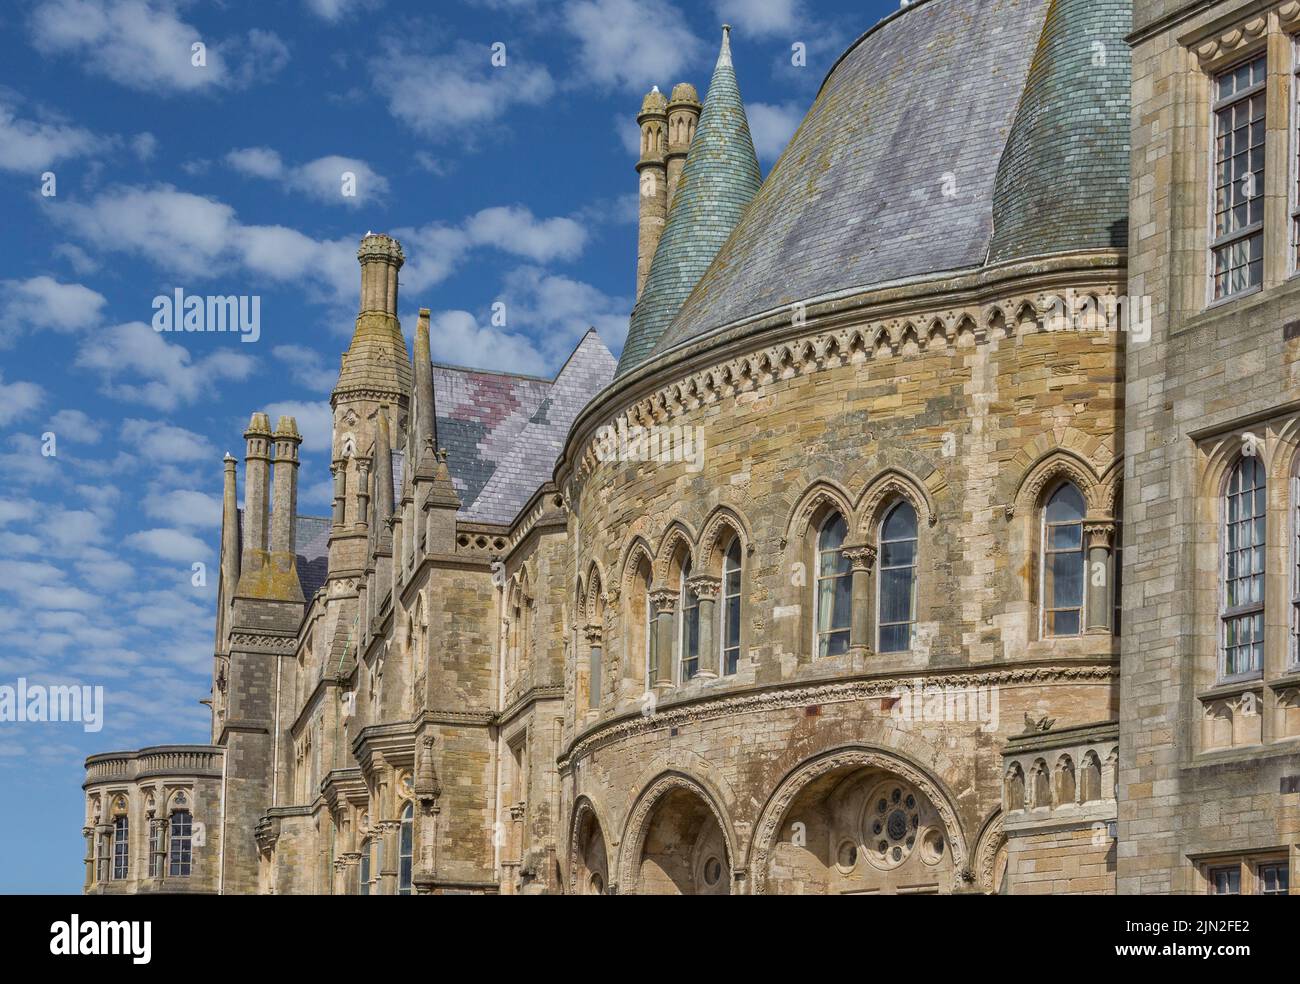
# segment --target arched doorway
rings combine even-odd
[[[753,869],[757,891],[775,894],[937,894],[951,892],[965,864],[966,850],[950,806],[937,786],[918,770],[879,752],[851,750],[822,757],[793,771],[769,803],[760,822]]]
[[[572,865],[570,881],[570,893],[580,895],[602,895],[607,893],[610,884],[608,863],[604,836],[598,819],[590,804],[585,801],[579,806],[575,819],[571,853]]]
[[[731,895],[732,868],[731,851],[718,814],[701,789],[686,780],[670,777],[653,785],[647,792],[629,827],[628,854],[624,861],[625,891],[635,894],[672,895]]]

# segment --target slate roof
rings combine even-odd
[[[317,517],[297,515],[295,525],[296,567],[304,599],[308,602],[325,582],[328,571],[328,540],[332,522],[330,517]]]
[[[1123,38],[1128,28],[1127,0],[918,0],[867,31],[831,70],[807,116],[725,244],[649,353],[625,351],[620,370],[731,323],[811,298],[1066,249],[1122,245],[1127,214],[1128,54]],[[1109,60],[1100,72],[1092,63],[1099,39]]]
[[[448,451],[448,465],[461,505],[461,520],[508,525],[538,488],[549,481],[571,424],[585,404],[612,381],[616,361],[593,329],[586,334],[553,381],[531,376],[501,373],[433,364],[433,373],[439,445]]]
[[[621,375],[645,359],[707,269],[763,182],[731,58],[729,43],[725,32],[722,47],[658,246],[643,290],[632,315],[628,334],[617,371]]]
[[[994,196],[994,235],[988,262],[1089,247],[1126,247],[1128,236],[1127,214],[1129,189],[1131,57],[1125,38],[1131,27],[1132,0],[1057,0],[1051,6],[1030,71],[1025,92],[1000,169]]]

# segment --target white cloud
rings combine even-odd
[[[41,122],[19,119],[9,107],[0,102],[0,170],[29,173],[34,176],[60,161],[103,151],[111,143],[83,128],[52,122]]]
[[[143,162],[152,159],[156,152],[158,142],[156,137],[151,132],[143,132],[138,134],[131,139],[131,148],[139,160]]]
[[[637,0],[572,0],[565,4],[562,15],[565,26],[579,40],[580,50],[576,60],[588,77],[599,83],[643,94],[654,84],[675,84],[692,63],[706,53],[703,42],[688,30],[685,16],[672,3],[656,4],[652,21],[648,19],[647,8]]]
[[[116,399],[143,403],[161,410],[170,410],[210,393],[224,380],[244,380],[257,366],[252,356],[226,349],[195,360],[186,346],[166,341],[166,337],[142,322],[132,322],[107,328],[88,337],[77,354],[75,365],[98,372],[103,379],[102,392]]]
[[[103,426],[82,411],[74,409],[65,409],[57,412],[48,421],[47,428],[56,434],[60,440],[67,439],[77,442],[90,443],[98,443]]]
[[[805,13],[802,0],[715,0],[714,7],[719,20],[733,24],[739,34],[756,37],[787,34],[805,26]]]
[[[20,381],[6,384],[0,372],[0,427],[5,427],[30,414],[44,402],[44,390],[38,384]]]
[[[222,519],[222,499],[218,496],[193,490],[178,489],[151,493],[144,499],[144,511],[149,516],[182,527],[219,527]]]
[[[189,564],[209,558],[213,552],[211,547],[203,541],[192,535],[172,528],[157,528],[130,534],[124,538],[123,543],[132,548],[165,560]]]
[[[218,458],[215,449],[205,436],[164,422],[133,418],[123,421],[120,439],[130,447],[134,453],[153,463],[154,468],[164,463],[214,461]]]
[[[0,345],[28,329],[50,329],[63,332],[78,331],[99,324],[106,299],[102,294],[81,284],[61,283],[46,275],[40,275],[23,280],[0,280]]]
[[[431,320],[431,344],[433,360],[440,362],[471,367],[490,367],[496,370],[540,374],[544,371],[545,360],[531,339],[486,325],[480,325],[474,315],[466,311],[455,310],[437,313]]]
[[[533,267],[524,267],[511,272],[506,278],[499,297],[505,302],[510,325],[526,325],[531,335],[542,340],[542,350],[550,368],[556,368],[570,353],[589,328],[595,327],[605,344],[617,352],[625,340],[632,303],[632,298],[611,297],[592,285]]]
[[[325,156],[296,167],[286,166],[278,152],[267,147],[251,147],[232,150],[225,157],[227,164],[238,172],[254,177],[281,182],[285,188],[297,191],[322,202],[355,207],[386,195],[389,187],[387,180],[375,172],[364,160],[336,155]]]
[[[304,0],[304,6],[314,15],[330,23],[337,23],[361,9],[367,9],[376,6],[374,0]]]
[[[330,391],[338,380],[338,370],[336,366],[329,365],[318,351],[299,345],[279,345],[272,348],[272,355],[286,366],[292,379],[297,383],[309,389],[321,391]]]
[[[283,401],[272,404],[265,409],[274,426],[281,415],[294,417],[303,438],[302,453],[328,453],[332,446],[332,411],[328,402]]]
[[[491,46],[460,41],[450,53],[432,56],[415,48],[405,52],[393,44],[371,62],[372,84],[387,98],[389,113],[415,131],[432,140],[451,140],[474,143],[474,125],[493,122],[515,105],[542,105],[555,91],[554,81],[545,66],[530,65],[507,47],[505,66],[493,67]]]
[[[580,224],[569,218],[553,218],[539,221],[530,210],[521,206],[487,208],[470,217],[465,226],[472,242],[540,262],[574,259],[581,254],[586,241],[586,231]]]
[[[29,21],[34,44],[43,54],[71,56],[93,74],[104,76],[128,88],[153,93],[192,92],[211,87],[238,87],[279,71],[288,60],[288,49],[275,34],[254,28],[244,37],[219,41],[179,18],[175,4],[166,0],[46,0],[36,6]],[[193,65],[192,47],[196,42],[206,45],[204,65]]]
[[[752,103],[746,106],[746,112],[757,155],[761,160],[768,162],[774,161],[784,149],[802,121],[806,110],[797,103],[788,102],[783,104]]]

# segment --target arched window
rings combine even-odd
[[[881,523],[879,534],[880,563],[878,588],[879,634],[879,651],[884,653],[903,652],[911,648],[916,617],[917,515],[910,503],[902,501],[892,508]]]
[[[689,586],[688,581],[691,575],[691,563],[688,557],[683,565],[681,576],[681,584],[679,605],[681,610],[679,647],[680,657],[680,682],[685,683],[694,677],[699,671],[700,624],[699,597]]]
[[[818,656],[835,656],[846,652],[849,646],[852,597],[852,578],[850,562],[842,550],[847,534],[847,525],[841,514],[833,513],[824,520],[817,537],[817,573],[814,600],[814,621],[816,636],[816,652]]]
[[[358,890],[360,895],[370,895],[371,865],[371,841],[365,840],[362,845],[359,866],[359,883]]]
[[[129,871],[129,818],[125,815],[114,816],[113,825],[113,838],[112,843],[113,855],[112,878],[116,880],[127,879]]]
[[[1049,499],[1043,512],[1042,545],[1042,561],[1043,633],[1047,636],[1072,636],[1081,634],[1083,623],[1084,589],[1086,564],[1083,539],[1084,499],[1077,487],[1069,482],[1060,486]]]
[[[734,536],[725,554],[723,569],[720,642],[721,646],[721,671],[724,676],[737,673],[740,652],[742,556],[740,538]]]
[[[410,895],[412,890],[413,860],[413,804],[408,802],[401,815],[401,819],[399,839],[399,872],[398,895]]]
[[[1256,454],[1242,457],[1230,475],[1225,493],[1223,538],[1224,548],[1222,609],[1222,647],[1221,674],[1225,679],[1262,673],[1264,634],[1264,583],[1266,504],[1265,469]]]
[[[170,833],[169,852],[169,875],[175,877],[183,877],[191,875],[192,861],[192,814],[186,810],[172,812],[169,828]]]

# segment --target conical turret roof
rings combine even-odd
[[[724,27],[721,49],[698,124],[644,290],[632,315],[628,337],[617,369],[620,375],[639,364],[651,351],[727,239],[763,182],[732,62],[728,27]]]

